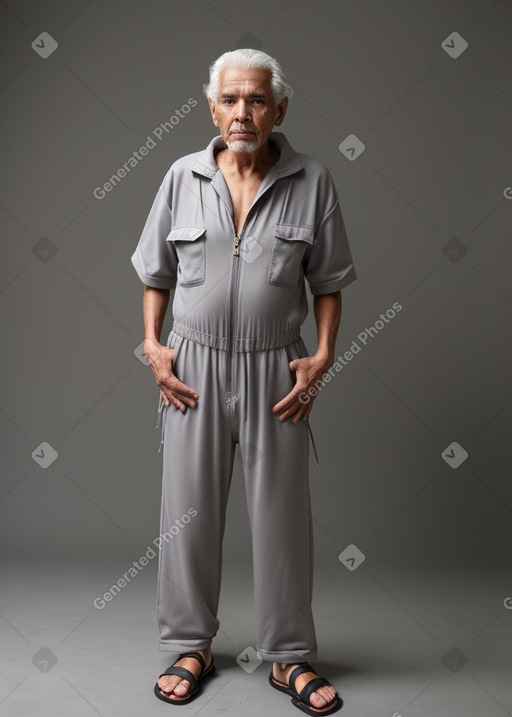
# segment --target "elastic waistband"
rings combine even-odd
[[[236,352],[244,352],[266,350],[280,348],[295,342],[300,338],[300,327],[284,334],[246,338],[239,338],[234,341],[233,347]],[[175,320],[172,327],[173,332],[181,337],[186,338],[206,346],[227,351],[229,348],[229,340],[225,337],[220,337],[193,329]]]

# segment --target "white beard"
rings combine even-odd
[[[229,149],[234,152],[252,152],[258,149],[259,145],[256,141],[243,140],[239,139],[237,140],[228,140],[226,143]]]

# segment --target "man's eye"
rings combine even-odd
[[[253,99],[252,102],[255,103],[264,104],[264,101],[261,99],[255,98],[257,99]],[[235,101],[231,99],[224,99],[224,104],[229,104]]]

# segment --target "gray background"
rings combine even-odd
[[[512,293],[510,288],[512,65],[512,4],[508,0],[293,2],[178,2],[150,1],[31,2],[0,2],[2,143],[0,292],[2,351],[0,536],[5,561],[28,591],[42,589],[44,566],[63,560],[70,566],[107,565],[104,575],[70,621],[69,630],[87,613],[89,623],[98,618],[89,601],[114,581],[158,536],[161,467],[156,424],[158,393],[151,371],[134,353],[142,340],[142,286],[129,260],[166,169],[177,157],[204,148],[216,133],[202,89],[210,62],[227,49],[256,46],[277,58],[295,92],[281,130],[296,150],[316,156],[329,168],[336,184],[359,279],[344,290],[338,355],[358,342],[362,348],[318,396],[310,419],[323,467],[317,469],[311,452],[310,480],[314,512],[319,598],[338,586],[333,611],[359,580],[370,600],[391,602],[412,626],[417,619],[433,634],[441,615],[452,628],[461,618],[460,605],[483,583],[491,586],[474,612],[436,652],[436,660],[458,641],[467,656],[470,642],[492,623],[497,643],[510,642],[512,614],[502,603],[510,594],[512,484],[510,479]],[[233,477],[225,542],[226,566],[249,566],[251,545],[239,459]],[[92,195],[146,140],[148,135],[193,96],[199,102],[102,201]],[[477,687],[472,681],[487,714],[512,714],[510,686]],[[404,308],[364,346],[360,337],[396,301]],[[44,30],[57,40],[58,48],[44,60],[30,45]],[[31,455],[44,440],[58,452],[58,458],[44,470]],[[366,556],[356,571],[349,571],[337,556],[353,544]],[[367,147],[353,162],[337,148],[352,133]],[[456,440],[469,456],[458,468],[452,468],[441,455]],[[442,47],[455,30],[469,45],[455,60]],[[4,638],[12,634],[20,592],[14,592],[1,629]],[[308,347],[314,351],[316,334],[311,310],[302,333]],[[152,561],[148,593],[151,630],[156,562]],[[443,587],[422,576],[433,570],[443,571]],[[427,617],[419,608],[420,600],[441,606]],[[462,573],[470,578],[460,591],[449,578]],[[22,572],[22,558],[43,572]],[[169,309],[162,336],[165,340],[173,320]]]

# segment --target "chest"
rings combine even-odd
[[[260,187],[262,179],[258,177],[244,180],[238,178],[227,176],[223,173],[224,178],[230,193],[233,210],[233,219],[237,235],[239,235],[243,227],[245,220]]]

